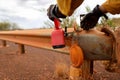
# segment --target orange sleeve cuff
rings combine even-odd
[[[107,0],[106,2],[102,4],[102,7],[105,8],[106,11],[112,14],[119,14],[120,12],[120,0]]]
[[[84,0],[57,0],[58,7],[62,14],[66,15],[67,16],[71,16],[77,7],[79,7],[83,1]]]

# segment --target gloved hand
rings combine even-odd
[[[66,16],[62,14],[59,10],[57,5],[50,5],[50,6],[47,11],[48,11],[47,14],[50,20],[54,21],[55,18],[59,20],[59,18],[66,18]]]
[[[99,5],[98,5],[92,10],[94,11],[89,12],[91,13],[86,14],[84,18],[82,19],[81,24],[81,28],[83,28],[85,30],[89,30],[89,29],[94,27],[97,23],[100,17],[103,16],[107,19],[109,18],[99,9]]]

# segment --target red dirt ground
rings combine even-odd
[[[60,54],[52,51],[44,50],[41,49],[28,46],[25,46],[26,53],[24,54],[19,54],[19,52],[17,50],[17,45],[13,43],[8,42],[9,46],[8,47],[4,47],[0,48],[0,80],[59,80],[54,77],[55,68],[55,64],[58,63],[64,62],[65,63],[69,65],[69,59],[68,55]]]

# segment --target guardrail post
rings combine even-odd
[[[84,62],[82,66],[81,65],[82,73],[82,80],[94,80],[92,79],[93,69],[93,61],[88,60],[84,60]]]
[[[24,54],[25,52],[25,48],[23,44],[18,44],[18,49],[20,54]]]
[[[5,40],[2,40],[2,47],[7,47],[7,44]]]

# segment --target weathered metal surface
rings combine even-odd
[[[22,45],[22,44],[31,46],[38,47],[44,49],[55,51],[56,51],[67,54],[69,53],[69,48],[68,48],[71,44],[71,37],[65,37],[66,46],[65,48],[57,49],[53,49],[51,43],[51,32],[54,30],[52,29],[41,29],[37,30],[23,30],[9,31],[1,31],[0,34],[0,39],[2,40],[14,42]],[[72,29],[68,29],[68,32],[72,32],[74,30]]]
[[[116,37],[117,43],[117,47],[116,48],[117,54],[116,55],[119,63],[120,65],[120,57],[119,59],[120,53],[120,28],[118,28],[115,32],[115,34],[117,38]]]
[[[19,46],[18,50],[20,54],[24,54],[25,52],[25,46],[22,44],[18,44],[18,48]]]
[[[6,41],[4,40],[2,40],[2,47],[6,47],[7,45]]]
[[[70,34],[69,33],[67,37],[65,37],[65,41],[66,47],[64,48],[57,49],[53,49],[51,45],[51,33],[53,29],[42,29],[38,30],[28,30],[12,31],[6,31],[0,32],[0,39],[3,40],[11,41],[16,43],[21,44],[28,45],[41,48],[45,49],[54,50],[52,51],[57,51],[67,54],[69,54],[69,48],[71,45],[71,43],[78,42],[79,45],[83,50],[85,57],[85,59],[96,60],[102,60],[111,59],[112,54],[113,50],[113,39],[111,38],[112,37],[107,35],[103,32],[101,32],[97,30],[92,29],[94,30],[85,31],[83,30],[78,33],[78,32],[73,34],[74,29],[68,29],[68,31]]]
[[[73,43],[76,42],[78,42],[79,46],[83,49],[85,59],[92,60],[108,60],[112,58],[111,55],[112,57],[113,51],[113,41],[112,37],[107,35],[103,32],[98,31],[94,29],[93,30],[87,31],[82,31],[78,33],[75,33],[73,37]]]

